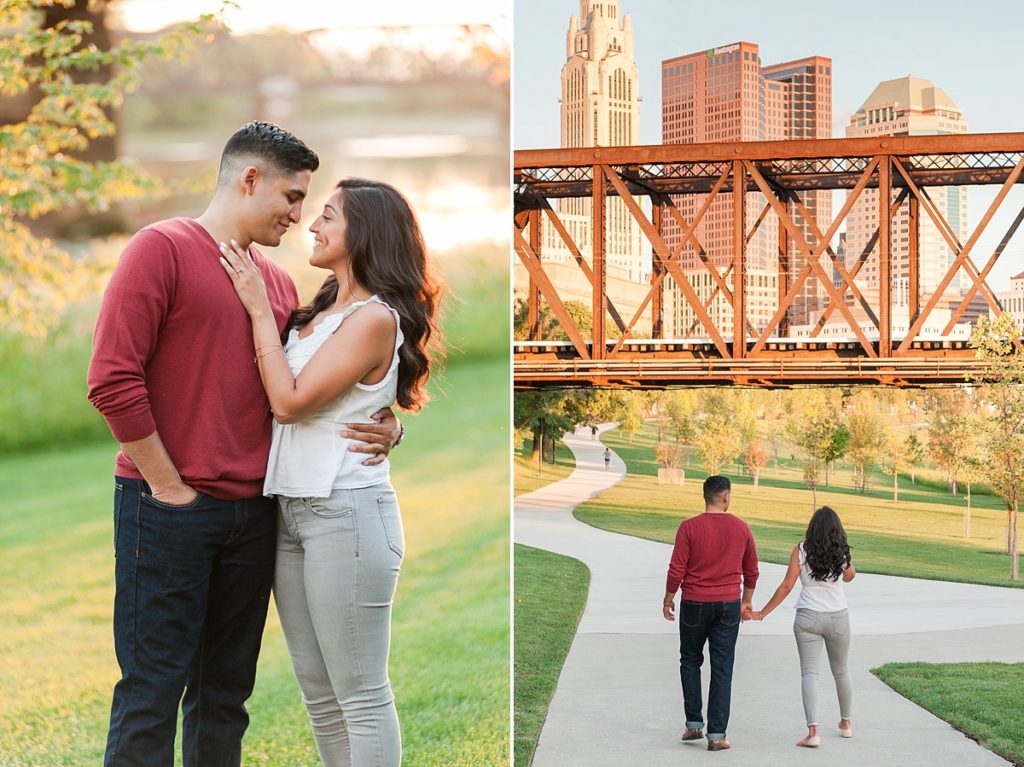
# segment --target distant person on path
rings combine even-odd
[[[431,370],[427,342],[437,338],[434,316],[439,289],[431,275],[416,218],[404,197],[388,184],[360,179],[343,179],[310,229],[315,236],[311,265],[331,271],[313,302],[292,312],[284,331],[284,348],[264,282],[249,252],[234,243],[222,245],[223,265],[249,315],[261,374],[275,419],[264,494],[276,496],[280,511],[274,591],[283,629],[322,762],[327,767],[400,767],[402,756],[401,735],[388,670],[392,604],[404,550],[402,520],[386,462],[367,467],[335,437],[351,421],[369,421],[372,413],[395,402],[404,409],[418,410],[426,398],[424,386]]]
[[[814,513],[808,525],[803,541],[794,548],[784,579],[771,598],[760,611],[745,611],[743,619],[762,620],[784,601],[799,578],[801,589],[796,605],[794,629],[801,669],[801,690],[808,732],[796,745],[816,749],[820,744],[819,725],[817,715],[817,688],[821,648],[824,643],[838,695],[841,719],[838,726],[842,738],[852,738],[852,688],[847,663],[850,641],[850,630],[846,596],[842,584],[852,580],[856,575],[846,534],[840,519],[833,509],[823,506]]]
[[[234,239],[243,246],[277,246],[291,224],[296,223],[319,157],[299,139],[275,125],[254,121],[231,136],[222,154],[217,186],[208,208],[198,219],[176,218],[147,226],[129,240],[106,289],[97,322],[88,377],[90,402],[102,413],[121,448],[116,460],[114,502],[115,575],[114,646],[122,677],[114,689],[104,767],[172,767],[178,704],[183,711],[182,748],[184,767],[238,767],[248,716],[243,704],[251,696],[274,573],[277,509],[263,491],[271,440],[271,412],[254,356],[251,323],[221,265],[218,242]],[[252,265],[261,270],[275,327],[281,331],[298,301],[295,285],[282,269],[252,248]],[[351,425],[345,435],[370,443],[348,450],[379,454],[367,461],[381,461],[401,431],[389,410],[379,425]]]
[[[596,441],[598,433],[598,428],[596,425],[592,425],[591,428],[592,439]]]
[[[606,447],[603,456],[605,468],[607,470],[610,464],[612,454],[610,448]]]
[[[682,585],[680,613],[680,676],[684,699],[685,729],[682,735],[684,741],[702,739],[704,725],[701,680],[704,645],[709,647],[711,674],[707,710],[707,748],[711,752],[730,748],[726,735],[730,711],[732,677],[736,644],[741,616],[750,607],[759,572],[754,537],[747,523],[729,513],[731,484],[728,478],[716,475],[707,478],[703,484],[704,512],[682,522],[679,526],[667,576],[663,613],[666,620],[674,621],[674,597]]]

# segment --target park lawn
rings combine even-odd
[[[393,480],[401,502],[408,548],[395,604],[391,667],[408,767],[505,765],[509,758],[509,635],[508,398],[492,396],[508,387],[508,361],[498,358],[452,366],[423,415],[402,417],[408,436],[392,457]],[[4,457],[0,463],[0,486],[5,502],[0,508],[0,589],[4,593],[0,637],[0,753],[5,767],[63,767],[101,762],[112,687],[118,676],[111,639],[113,564],[111,511],[114,443],[108,442],[56,452]],[[300,767],[319,765],[276,613],[272,608],[265,635],[254,696],[248,706],[252,719],[243,746],[243,764]]]
[[[972,514],[972,538],[965,541],[962,536],[965,501],[934,488],[917,487],[911,492],[901,492],[899,504],[893,505],[891,493],[876,490],[862,495],[843,485],[844,474],[838,473],[829,489],[818,488],[817,505],[831,505],[840,515],[847,530],[858,571],[992,585],[1024,587],[1024,583],[1009,581],[1010,562],[1004,552],[1005,512],[991,496],[975,496]],[[629,473],[623,482],[575,509],[577,518],[596,527],[669,543],[673,541],[679,521],[702,511],[701,484],[706,474],[696,466],[687,466],[684,486],[658,485],[652,449],[655,433],[648,427],[631,442],[616,432],[606,433],[603,440],[625,460]],[[811,494],[792,467],[763,470],[759,488],[755,491],[751,477],[737,476],[734,465],[722,469],[733,481],[732,511],[749,523],[757,540],[759,557],[766,562],[786,563],[794,545],[801,539],[812,509]]]
[[[528,767],[531,762],[564,661],[572,642],[585,605],[590,579],[589,569],[579,560],[516,544],[515,551],[514,730],[515,767]]]
[[[875,675],[902,695],[947,722],[970,738],[1019,767],[1024,767],[1024,698],[1020,695],[1024,682],[1024,664],[985,663],[930,664],[926,663],[891,663],[872,670]]]
[[[545,462],[539,467],[536,459],[531,459],[530,454],[532,448],[529,439],[525,446],[514,454],[514,477],[513,482],[514,494],[518,496],[535,490],[566,478],[575,470],[575,458],[571,451],[560,438],[556,443],[554,464]]]

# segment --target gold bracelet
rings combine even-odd
[[[254,362],[258,364],[258,360],[276,351],[283,351],[283,347],[277,346],[270,349],[257,354],[254,358]]]

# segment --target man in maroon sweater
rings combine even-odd
[[[105,767],[171,767],[179,700],[183,711],[183,755],[185,767],[238,767],[248,717],[243,704],[251,694],[273,577],[276,536],[276,504],[261,494],[271,439],[271,414],[254,359],[250,321],[223,269],[217,243],[233,239],[244,245],[277,246],[290,224],[297,223],[318,156],[295,136],[274,125],[259,122],[246,125],[229,139],[222,156],[217,188],[207,210],[197,219],[179,218],[148,225],[128,242],[106,290],[98,318],[88,378],[90,400],[104,416],[121,449],[116,459],[114,504],[115,568],[114,641],[122,676],[114,690]],[[295,285],[281,268],[251,248],[250,253],[261,270],[280,329],[299,302]],[[387,452],[399,431],[395,418],[354,437],[368,443],[363,452]]]
[[[711,674],[707,711],[708,751],[729,749],[726,733],[730,710],[732,674],[737,637],[743,609],[750,608],[758,574],[758,560],[753,536],[748,524],[729,513],[731,483],[725,476],[710,476],[703,485],[705,512],[684,521],[679,526],[667,576],[663,615],[669,621],[674,620],[674,596],[682,584],[680,631],[680,672],[686,721],[682,741],[702,739],[704,725],[701,682],[704,645],[709,647]],[[742,581],[742,602],[739,596]]]

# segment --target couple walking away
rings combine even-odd
[[[294,282],[255,246],[276,247],[289,227],[298,222],[318,155],[294,135],[270,123],[252,122],[237,130],[223,149],[216,189],[203,215],[157,222],[141,230],[128,242],[103,297],[88,376],[90,400],[106,419],[121,448],[116,460],[114,504],[115,570],[114,641],[122,677],[114,686],[105,767],[171,767],[179,701],[183,716],[183,762],[186,767],[238,766],[271,588],[321,760],[329,767],[395,767],[401,763],[401,736],[388,674],[391,608],[404,548],[401,516],[389,478],[387,455],[404,433],[389,406],[416,411],[425,400],[438,287],[431,275],[416,218],[403,196],[385,183],[356,179],[341,180],[310,228],[315,237],[310,263],[330,273],[310,305],[300,306]]]
[[[845,532],[837,514],[830,507],[821,507],[812,515],[803,540],[793,550],[784,579],[761,611],[752,610],[752,600],[759,573],[755,541],[748,524],[729,513],[731,484],[727,477],[711,476],[703,483],[704,512],[680,523],[667,575],[663,614],[667,620],[675,620],[675,595],[682,585],[680,609],[680,677],[683,691],[685,724],[682,741],[698,740],[706,736],[701,681],[704,648],[707,644],[711,670],[707,709],[707,750],[718,751],[730,748],[726,733],[730,712],[733,665],[740,621],[763,619],[783,601],[799,579],[802,588],[797,601],[794,629],[801,669],[801,689],[808,734],[796,744],[814,749],[821,744],[817,714],[817,683],[821,648],[825,647],[838,694],[841,719],[838,726],[842,737],[852,737],[852,689],[847,668],[850,634],[847,604],[842,584],[853,579],[855,572]]]

